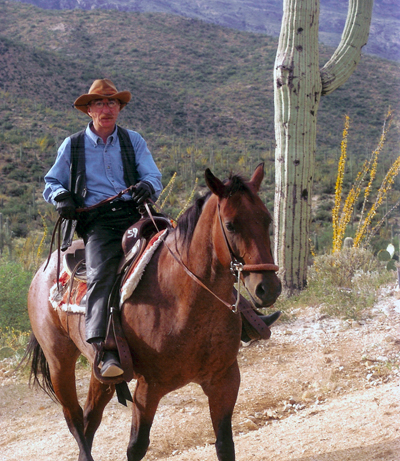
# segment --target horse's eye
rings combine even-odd
[[[233,224],[234,223],[228,222],[225,225],[225,226],[228,232],[235,232],[235,228]]]

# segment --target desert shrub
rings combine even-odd
[[[15,358],[17,362],[24,356],[25,350],[29,340],[30,334],[29,332],[22,332],[11,327],[0,327],[0,360],[11,358]]]
[[[338,165],[338,172],[335,191],[335,205],[332,210],[333,244],[333,253],[341,250],[347,227],[353,217],[353,210],[358,207],[360,196],[364,195],[363,203],[361,209],[358,226],[354,236],[353,247],[370,246],[372,238],[377,234],[388,217],[400,204],[400,199],[382,216],[377,210],[388,200],[388,194],[393,187],[400,172],[400,156],[392,163],[379,187],[376,182],[379,163],[378,159],[384,147],[390,126],[393,121],[393,112],[389,109],[384,121],[382,132],[377,146],[368,159],[364,161],[356,178],[347,193],[347,197],[342,205],[342,194],[345,181],[345,171],[347,156],[347,138],[351,119],[346,115],[341,146],[341,154]],[[372,194],[376,188],[375,198],[373,199]]]
[[[371,252],[362,248],[349,248],[334,254],[328,254],[317,256],[314,261],[314,263],[310,270],[308,281],[309,285],[315,282],[325,284],[333,285],[344,288],[351,288],[353,278],[356,274],[361,272],[366,273],[374,273],[380,269],[380,265],[378,261]]]
[[[26,190],[27,192],[27,187],[28,186],[24,185],[15,186],[13,182],[7,189],[6,193],[11,197],[20,197],[25,194]]]
[[[325,255],[317,256],[308,274],[308,296],[312,296],[322,307],[322,311],[330,315],[345,318],[358,318],[363,310],[372,306],[376,300],[378,287],[395,279],[393,273],[386,271],[370,251],[362,248],[351,248],[342,250],[331,255]]]
[[[319,221],[324,222],[328,222],[332,220],[331,215],[331,213],[327,210],[322,209],[318,209],[318,211],[316,212],[314,220],[318,222]]]
[[[4,329],[7,327],[24,332],[30,330],[30,324],[27,309],[27,295],[32,277],[32,272],[24,270],[20,263],[0,259],[0,328]]]
[[[361,317],[364,310],[373,306],[376,301],[379,287],[387,283],[396,281],[394,272],[387,271],[370,251],[362,248],[348,248],[332,254],[326,254],[315,257],[313,266],[308,270],[308,286],[299,295],[288,298],[279,298],[274,307],[283,311],[289,319],[294,308],[301,308],[307,306],[319,308],[321,312],[331,316],[346,319],[356,319]]]

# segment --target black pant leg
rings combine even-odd
[[[114,214],[108,214],[95,222],[83,234],[85,245],[85,250],[87,273],[87,304],[85,321],[86,323],[86,339],[89,343],[92,338],[105,338],[108,318],[108,299],[116,279],[118,267],[123,253],[121,243],[124,232],[130,225],[137,221],[138,215],[122,211]]]

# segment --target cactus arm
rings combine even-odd
[[[349,5],[346,23],[342,35],[340,43],[329,61],[324,66],[320,72],[322,84],[322,95],[328,95],[346,82],[360,61],[362,47],[366,45],[368,38],[372,14],[373,0],[349,0]]]

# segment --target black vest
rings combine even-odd
[[[86,180],[85,147],[85,129],[70,136],[71,144],[71,155],[70,172],[69,189],[75,202],[78,207],[84,207],[84,200],[87,193]],[[120,144],[122,161],[123,165],[124,179],[126,186],[135,185],[138,181],[138,175],[136,165],[134,149],[131,142],[128,131],[118,126],[117,131]],[[61,247],[62,251],[64,251],[71,246],[75,230],[78,223],[78,234],[79,232],[79,223],[75,220],[64,220],[62,224],[62,231],[63,239]]]

